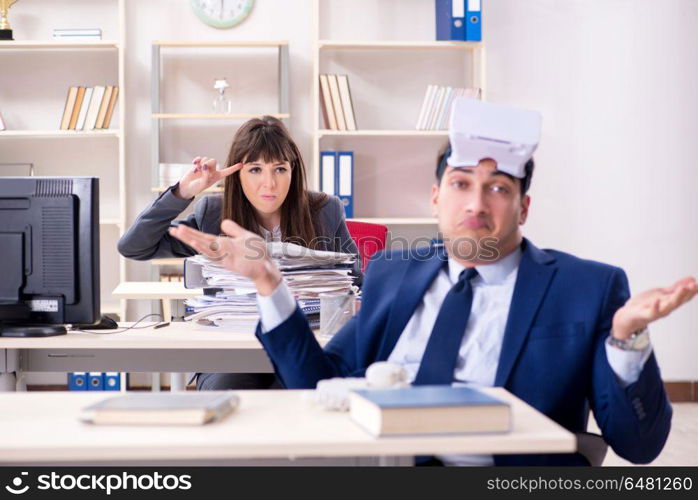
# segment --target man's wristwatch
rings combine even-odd
[[[645,349],[649,343],[649,331],[646,326],[644,329],[633,333],[629,338],[623,340],[616,338],[611,334],[607,341],[609,345],[616,347],[622,350],[631,351],[641,351]]]

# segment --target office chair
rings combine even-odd
[[[362,271],[365,271],[368,262],[371,256],[378,251],[385,248],[388,230],[387,226],[377,224],[362,222],[350,221],[346,221],[347,227],[351,236],[358,248],[362,263]]]

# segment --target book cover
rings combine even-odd
[[[354,109],[347,75],[337,75],[338,84],[341,101],[347,128],[347,130],[352,131],[357,130]]]
[[[111,97],[114,87],[112,86],[107,86],[105,90],[104,95],[100,104],[99,110],[95,124],[95,129],[102,129],[108,108]]]
[[[509,404],[475,389],[467,387],[435,386],[418,386],[409,388],[391,389],[370,389],[354,390],[350,396],[350,417],[358,424],[374,436],[409,434],[437,434],[487,432],[508,432],[511,426],[511,417]]]
[[[75,129],[78,130],[83,130],[87,113],[91,99],[94,88],[93,87],[85,88],[84,96],[82,102]]]
[[[428,109],[428,105],[431,95],[435,88],[435,85],[427,85],[427,87],[418,118],[417,120],[416,129],[421,131],[424,127],[423,124],[427,109]]]
[[[131,394],[106,399],[83,409],[80,416],[81,421],[96,424],[129,425],[197,425],[207,423],[221,418],[232,412],[239,404],[239,397],[230,391],[213,391],[206,393],[153,393]]]
[[[332,102],[327,74],[320,74],[320,86],[322,98],[322,110],[326,128],[333,130],[338,130],[336,118]]]
[[[71,86],[68,92],[60,125],[60,130],[68,130],[68,128],[77,96],[78,90],[78,86]]]
[[[93,130],[96,124],[97,118],[101,104],[106,88],[103,86],[95,86],[92,95],[87,114],[85,121],[85,130]]]
[[[111,94],[110,99],[108,106],[106,115],[104,119],[103,127],[101,128],[107,129],[109,128],[116,102],[119,92],[119,87],[115,85]]]
[[[327,74],[329,84],[330,92],[338,126],[338,130],[343,131],[347,130],[346,123],[342,106],[337,77],[337,74]]]
[[[81,108],[83,102],[83,98],[85,93],[85,87],[79,86],[75,102],[68,127],[69,130],[75,130]]]

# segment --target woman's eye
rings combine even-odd
[[[251,167],[253,168],[249,169],[249,173],[257,173],[261,172],[261,169],[258,167]]]
[[[277,167],[276,171],[278,172],[276,173],[283,173],[287,171],[286,167]]]

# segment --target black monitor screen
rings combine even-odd
[[[0,178],[0,285],[0,335],[19,334],[28,327],[46,325],[62,325],[68,323],[94,323],[99,317],[99,209],[98,179],[90,177],[57,178],[45,177]]]

